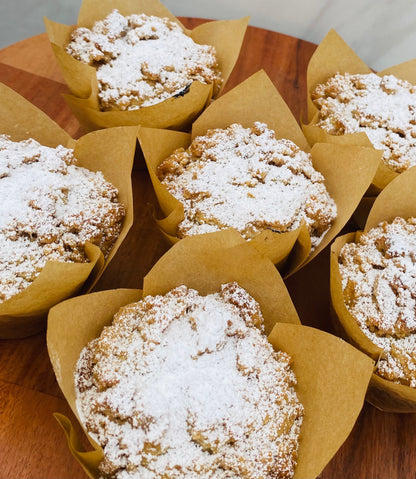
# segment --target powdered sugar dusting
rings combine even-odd
[[[109,183],[104,180],[101,172],[97,173],[75,166],[76,161],[72,150],[59,146],[55,149],[43,146],[33,139],[15,143],[5,136],[0,136],[0,302],[10,298],[30,285],[48,261],[85,262],[84,246],[86,241],[97,244],[106,255],[119,234],[124,213],[124,207],[117,202],[117,190]]]
[[[416,164],[416,88],[411,84],[392,75],[386,75],[382,77],[372,73],[351,75],[347,73],[343,75],[337,74],[332,77],[324,84],[318,85],[312,94],[312,98],[315,104],[320,110],[317,125],[334,135],[361,132],[365,132],[376,149],[383,150],[383,161],[390,168],[400,173]]]
[[[378,373],[385,378],[411,386],[416,388],[416,219],[411,217],[408,221],[398,217],[391,223],[382,223],[377,227],[362,235],[357,243],[347,243],[341,250],[339,259],[345,303],[367,337],[384,351],[381,359],[378,364]]]
[[[250,239],[267,227],[280,232],[295,230],[304,220],[309,230],[313,247],[317,246],[333,222],[337,211],[335,203],[330,197],[325,187],[323,176],[313,168],[310,155],[300,150],[292,141],[284,139],[276,140],[274,132],[263,123],[256,122],[253,128],[244,128],[239,124],[234,124],[224,129],[209,130],[206,135],[195,138],[187,150],[179,149],[159,166],[159,177],[170,193],[184,205],[185,219],[179,226],[178,237],[215,231],[234,226],[246,239]]]
[[[216,92],[221,82],[215,50],[213,46],[196,44],[191,38],[184,34],[178,24],[167,19],[142,14],[124,17],[115,9],[103,20],[95,23],[92,29],[78,28],[72,33],[71,40],[65,50],[78,60],[96,67],[99,86],[99,99],[103,110],[133,110],[152,105],[179,94],[194,81],[205,83],[213,83]]]
[[[78,411],[88,430],[104,449],[105,458],[100,467],[104,476],[122,478],[181,478],[185,477],[212,478],[288,478],[294,475],[299,430],[302,421],[303,409],[293,389],[296,379],[290,367],[291,358],[285,353],[274,351],[267,339],[255,325],[262,327],[262,318],[258,304],[234,282],[221,287],[221,292],[202,297],[195,291],[181,286],[163,296],[147,297],[142,301],[122,308],[115,317],[112,326],[105,328],[99,338],[91,342],[83,351],[77,365],[76,379]]]

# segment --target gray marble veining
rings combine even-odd
[[[265,0],[215,0],[165,0],[164,3],[175,15],[222,19],[236,18],[248,15],[252,16],[249,24],[276,31],[314,42],[318,44],[330,28],[334,28],[361,57],[372,68],[379,70],[416,57],[416,1],[409,0]],[[82,0],[13,0],[7,2],[3,0],[0,17],[0,48],[44,31],[43,16],[47,16],[56,21],[68,24],[76,23],[77,14]]]

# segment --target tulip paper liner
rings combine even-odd
[[[102,171],[105,179],[115,185],[119,191],[118,200],[125,205],[126,213],[121,232],[106,260],[98,247],[91,244],[85,245],[89,263],[74,263],[48,262],[39,275],[27,289],[0,304],[0,338],[7,338],[28,336],[46,328],[46,316],[50,307],[67,298],[82,291],[87,291],[91,289],[115,254],[128,232],[133,222],[133,204],[131,178],[131,173],[136,143],[137,127],[122,127],[90,133],[75,141],[49,117],[11,89],[0,83],[0,134],[7,134],[15,141],[33,138],[43,145],[51,147],[61,145],[74,149],[75,156],[78,160],[77,165],[93,171]]]
[[[45,18],[46,29],[56,58],[72,95],[63,95],[74,114],[85,128],[89,130],[119,126],[143,125],[156,128],[165,128],[181,130],[187,130],[192,122],[209,103],[213,94],[213,85],[194,81],[186,92],[153,105],[130,111],[101,111],[98,98],[98,85],[96,69],[75,59],[64,50],[75,27],[59,24]],[[216,49],[219,67],[221,72],[224,86],[233,69],[239,54],[249,19],[216,21],[204,23],[191,31],[184,28],[178,19],[157,0],[83,0],[76,26],[91,28],[95,22],[103,19],[116,8],[125,16],[133,14],[145,14],[168,18],[178,24],[196,43],[213,45]]]
[[[366,74],[373,72],[355,53],[334,30],[330,30],[320,44],[310,60],[307,72],[308,110],[308,124],[302,124],[303,131],[311,145],[322,142],[343,145],[354,145],[374,148],[367,136],[364,132],[340,135],[333,135],[316,125],[318,120],[319,111],[311,99],[311,94],[318,84],[324,83],[335,73]],[[390,182],[399,175],[381,161],[372,182],[371,187],[367,195],[373,197],[379,193]],[[416,85],[416,60],[411,60],[376,73],[380,76],[390,74]]]
[[[235,231],[227,230],[219,232],[186,238],[168,251],[145,277],[143,292],[138,290],[114,290],[95,293],[68,300],[52,308],[49,314],[47,338],[49,355],[59,384],[74,413],[78,418],[75,404],[74,373],[76,363],[81,351],[88,342],[99,335],[104,326],[111,323],[113,315],[119,308],[148,294],[163,294],[181,284],[196,289],[203,295],[218,291],[221,284],[235,280],[259,302],[265,321],[266,334],[275,348],[288,352],[293,358],[293,368],[298,380],[296,390],[305,408],[305,415],[301,429],[298,462],[294,478],[309,479],[318,475],[348,436],[362,407],[369,380],[373,369],[373,361],[344,341],[327,333],[301,325],[289,295],[279,274],[272,263],[249,246]],[[90,439],[95,450],[87,452],[82,449],[69,420],[65,416],[57,415],[58,419],[66,434],[71,452],[90,477],[97,477],[98,465],[103,456],[102,450]]]
[[[334,319],[339,322],[338,326],[341,326],[343,335],[350,342],[374,359],[378,359],[383,349],[374,344],[359,327],[357,322],[348,310],[344,301],[341,277],[338,260],[341,249],[346,243],[357,241],[362,232],[358,231],[337,238],[331,247],[331,298],[333,311],[335,312]],[[400,216],[406,219],[416,215],[416,166],[403,173],[391,182],[378,196],[369,214],[364,230],[366,232],[383,221],[391,222],[395,217]],[[370,383],[367,399],[371,404],[384,411],[391,412],[416,412],[416,389],[384,379],[374,373]]]
[[[303,150],[311,153],[315,169],[323,174],[327,190],[337,204],[338,214],[331,227],[316,249],[311,252],[311,241],[306,225],[289,232],[281,233],[265,230],[249,242],[274,262],[285,276],[291,274],[311,260],[331,242],[350,218],[368,187],[376,171],[381,153],[371,148],[329,144],[316,144],[311,150],[298,124],[284,101],[264,71],[260,71],[255,74],[214,102],[193,124],[192,134],[140,127],[138,135],[140,143],[160,207],[165,217],[157,221],[159,228],[172,245],[180,239],[176,235],[178,225],[184,219],[183,205],[172,196],[157,178],[157,167],[178,147],[187,148],[194,137],[205,134],[208,129],[226,127],[233,123],[240,123],[245,127],[251,127],[255,121],[263,122],[276,132],[276,139],[285,138],[290,139]]]

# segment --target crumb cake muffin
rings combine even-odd
[[[379,76],[373,73],[352,75],[347,73],[333,75],[327,82],[316,87],[311,96],[314,103],[319,110],[317,125],[333,135],[340,135],[359,132],[365,132],[375,148],[383,151],[382,159],[385,165],[399,174],[416,164],[416,87],[411,84],[392,75]]]
[[[105,327],[100,336],[89,343],[80,354],[75,373],[76,403],[80,418],[89,433],[103,448],[104,458],[99,467],[103,477],[152,479],[163,478],[291,478],[294,473],[303,409],[294,390],[296,380],[289,355],[280,351],[276,352],[263,334],[263,320],[258,303],[236,283],[227,283],[217,293],[201,296],[196,291],[181,285],[162,296],[148,296],[140,301],[121,308],[114,318],[111,326]]]
[[[346,243],[340,251],[339,262],[345,304],[366,336],[375,344],[384,350],[377,367],[377,373],[383,378],[412,387],[416,387],[416,218],[405,219],[397,217],[390,223],[384,222],[360,236],[358,243]]]
[[[105,180],[101,172],[93,172],[75,165],[76,161],[72,150],[60,146],[53,148],[43,146],[33,139],[13,143],[7,136],[0,135],[0,302],[5,301],[28,287],[38,275],[48,261],[73,262],[88,262],[83,248],[87,241],[99,246],[105,256],[107,256],[121,229],[121,224],[125,214],[124,206],[117,201],[118,190]]]
[[[186,35],[178,24],[167,19],[143,14],[137,15],[123,16],[115,9],[104,20],[96,22],[91,29],[81,27],[74,30],[65,51],[76,59],[96,68],[99,89],[98,96],[102,110],[135,110],[158,103],[168,98],[178,95],[183,95],[193,81],[214,85],[214,94],[218,91],[222,81],[214,46],[196,44],[190,37]]]
[[[276,140],[274,131],[267,128],[267,124],[255,122],[252,128],[245,128],[239,124],[234,124],[224,129],[211,129],[203,136],[196,137],[187,150],[178,149],[158,167],[159,179],[172,195],[184,205],[185,219],[180,223],[177,233],[179,237],[215,231],[230,227],[237,229],[245,239],[251,239],[261,231],[268,228],[278,232],[284,232],[296,229],[305,221],[310,234],[313,248],[317,246],[330,227],[337,214],[336,206],[326,189],[323,176],[313,168],[310,154],[302,151],[292,141],[285,139]]]

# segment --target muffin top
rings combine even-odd
[[[194,80],[209,84],[214,83],[214,93],[218,90],[222,80],[217,61],[215,47],[197,44],[185,34],[178,24],[167,19],[143,14],[137,15],[123,16],[115,9],[104,20],[96,22],[91,29],[81,27],[74,30],[65,50],[77,60],[96,67],[99,90],[98,94],[101,110],[135,110],[158,103],[168,98],[183,94]]]
[[[337,207],[325,188],[323,176],[313,168],[311,156],[297,147],[292,141],[286,139],[276,140],[274,131],[257,121],[252,128],[245,128],[239,124],[233,124],[226,129],[211,129],[203,136],[196,137],[187,150],[178,149],[158,167],[159,178],[171,194],[184,205],[185,218],[180,224],[177,233],[179,237],[215,231],[234,226],[246,239],[251,239],[261,231],[268,228],[278,232],[296,230],[304,221],[309,229],[313,248],[317,246],[336,217]]]
[[[314,103],[319,110],[317,125],[333,135],[340,135],[359,132],[365,132],[375,148],[383,151],[382,161],[391,169],[399,173],[404,171],[416,164],[416,87],[411,84],[392,75],[379,76],[373,73],[367,74],[337,74],[329,78],[327,82],[316,87],[311,96]]]
[[[121,308],[114,318],[112,325],[104,328],[100,337],[90,342],[82,352],[76,368],[75,378],[78,412],[89,433],[102,447],[105,455],[99,469],[105,477],[128,478],[253,478],[288,478],[293,476],[303,409],[293,388],[296,378],[290,367],[291,359],[285,352],[276,352],[263,334],[263,320],[258,303],[243,289],[235,283],[227,283],[216,293],[201,297],[197,291],[180,286],[161,296],[147,296],[141,301]]]
[[[33,139],[13,143],[7,136],[0,136],[0,302],[5,301],[29,286],[48,261],[75,262],[88,262],[83,248],[87,241],[97,245],[107,255],[118,236],[125,213],[124,206],[117,201],[118,190],[105,180],[101,172],[93,172],[75,165],[76,161],[72,150],[63,147],[51,148],[43,146]]]
[[[339,265],[345,302],[348,309],[366,336],[375,344],[384,350],[377,367],[378,374],[387,379],[416,388],[416,236],[416,218],[405,219],[397,217],[390,223],[384,222],[360,236],[358,243],[346,243],[341,250],[339,258]]]

